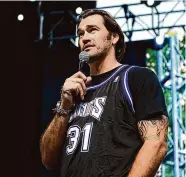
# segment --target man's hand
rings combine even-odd
[[[91,81],[91,77],[86,77],[82,72],[78,72],[76,73],[70,77],[66,79],[62,89],[61,100],[62,100],[61,107],[65,109],[71,109],[71,108],[75,101],[75,97],[79,97],[83,100],[86,93],[86,85],[90,83]]]
[[[54,119],[52,121],[42,136],[40,145],[42,161],[46,168],[51,170],[59,167],[61,162],[61,148],[63,147],[65,140],[67,130],[68,126],[68,116],[66,115],[61,116],[55,115]],[[80,96],[82,100],[83,99],[85,94],[86,94],[86,84],[90,83],[91,79],[90,77],[86,77],[83,73],[79,72],[78,72],[66,80],[63,87],[61,97],[62,101],[61,106],[64,109],[71,109],[72,106],[74,102],[74,98],[77,96]]]

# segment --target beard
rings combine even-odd
[[[110,51],[110,49],[112,45],[110,41],[111,41],[111,33],[109,33],[103,41],[104,48],[102,50],[99,46],[97,49],[97,51],[91,54],[90,52],[89,55],[89,59],[88,63],[92,63],[97,61],[101,61],[102,58],[102,60],[107,56],[109,49]]]
[[[92,63],[96,61],[100,61],[100,59],[105,57],[107,55],[107,51],[100,51],[102,52],[98,52],[93,54],[89,54],[89,59],[88,63]]]

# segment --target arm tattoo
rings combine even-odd
[[[162,138],[166,141],[168,125],[168,118],[166,116],[162,116],[162,119],[160,120],[143,120],[138,123],[138,127],[140,135],[141,136],[143,140],[159,140],[163,135],[164,137]]]

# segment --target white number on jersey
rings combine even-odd
[[[88,152],[89,150],[91,135],[92,131],[93,123],[86,123],[84,127],[83,126],[82,131],[80,127],[76,125],[70,126],[67,132],[67,137],[69,137],[69,145],[67,145],[66,150],[66,152],[68,155],[73,153],[74,151],[77,147],[79,140],[80,135],[82,132],[83,136],[82,134],[82,139],[81,152]]]

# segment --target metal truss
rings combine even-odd
[[[179,42],[176,36],[169,38],[168,47],[166,53],[169,53],[169,57],[165,57],[161,49],[157,51],[157,57],[156,61],[157,65],[157,72],[160,80],[164,89],[169,91],[171,95],[169,104],[167,105],[170,118],[171,126],[169,129],[168,140],[168,144],[169,150],[166,157],[159,170],[159,174],[156,176],[167,177],[167,170],[170,166],[172,177],[186,177],[186,57],[181,54],[179,46]],[[186,51],[184,48],[184,55],[186,55]],[[184,46],[186,48],[186,42]]]
[[[143,10],[146,6],[142,3],[138,3],[128,4],[128,3],[120,5],[103,7],[97,9],[102,9],[106,10],[112,14],[121,27],[126,37],[127,41],[133,41],[135,36],[140,32],[147,32],[142,34],[145,36],[149,36],[149,39],[152,39],[163,34],[161,34],[162,29],[168,31],[173,28],[179,28],[185,31],[185,22],[181,23],[178,21],[186,17],[186,9],[176,10],[180,8],[176,8],[182,4],[185,8],[186,4],[185,0],[176,2],[174,6],[166,12],[158,10],[158,7],[152,7],[148,9],[151,9],[149,13],[140,13],[135,11],[134,7],[140,11],[144,11]],[[76,34],[75,33],[75,26],[74,29],[74,33],[70,34],[60,34],[54,35],[57,28],[63,24],[64,28],[69,24],[69,21],[65,20],[64,16],[67,14],[72,17],[74,25],[77,21],[77,14],[76,14],[70,10],[51,10],[49,13],[50,16],[59,15],[59,19],[54,23],[48,31],[48,38],[50,42],[51,48],[55,40],[59,40],[68,39],[75,45]],[[42,40],[43,34],[43,24],[45,18],[44,14],[39,10],[40,20],[40,40]],[[168,17],[173,14],[178,16],[175,18],[173,23],[169,24],[164,23]],[[41,8],[42,2],[39,2],[38,9],[42,9]],[[150,17],[148,21],[144,19],[147,17]],[[164,1],[163,4],[169,3]],[[139,37],[143,35],[138,34]],[[115,11],[111,10],[115,8]]]
[[[46,37],[49,42],[49,47],[52,47],[54,43],[55,40],[60,40],[74,38],[76,37],[75,34],[75,29],[74,29],[74,31],[71,35],[65,33],[57,34],[59,35],[55,36],[55,32],[58,30],[59,26],[60,26],[64,27],[68,25],[73,21],[74,25],[74,28],[76,27],[77,17],[72,12],[71,10],[52,10],[54,9],[49,10],[46,12],[42,10],[42,2],[41,0],[38,4],[39,17],[40,21],[39,36],[39,40],[44,40]],[[71,17],[71,19],[67,21],[67,20],[64,18],[68,16],[68,18]],[[46,23],[48,23],[47,26],[47,31],[44,31],[46,27]],[[50,22],[47,18],[51,19]],[[56,17],[57,15],[57,19]]]
[[[53,6],[51,9],[49,4],[46,4],[49,6],[46,8],[44,8],[45,2],[39,1],[38,4],[38,10],[40,22],[39,35],[39,40],[46,40],[46,37],[49,42],[49,47],[53,47],[56,40],[64,40],[69,39],[75,46],[76,31],[77,19],[77,15],[74,10],[70,6],[71,3],[74,9],[74,6],[72,1],[66,2],[59,2],[55,2],[55,6],[59,6],[57,8]],[[79,3],[84,6],[84,8],[90,8],[96,2],[90,1],[85,4],[81,4],[83,2]],[[64,3],[67,7],[63,7],[63,3]],[[74,3],[78,4],[78,1],[74,2]],[[68,7],[67,5],[65,4],[68,4],[69,3]],[[46,27],[47,25],[47,29],[46,31]]]
[[[124,33],[128,39],[129,41],[133,41],[132,37],[133,37],[134,33],[139,32],[147,32],[146,34],[151,36],[151,38],[156,38],[154,37],[158,36],[162,34],[160,33],[162,29],[167,29],[168,32],[171,29],[176,27],[181,28],[185,31],[185,22],[181,23],[178,23],[180,19],[186,17],[186,12],[185,7],[181,10],[176,10],[179,5],[183,4],[184,7],[186,6],[185,1],[179,1],[168,11],[160,11],[159,12],[158,7],[151,7],[151,12],[149,13],[139,13],[137,9],[140,11],[146,8],[145,4],[139,3],[127,4],[112,6],[102,7],[99,9],[103,9],[108,11],[112,13],[112,14],[119,23],[122,28]],[[177,14],[179,15],[175,20],[174,18],[174,22],[172,25],[164,24],[165,20],[172,14]],[[143,18],[146,17],[150,17],[148,23],[146,22],[148,21]],[[167,2],[163,1],[164,4],[169,3],[171,3],[167,1]],[[115,12],[112,12],[112,9],[115,9]],[[123,23],[122,24],[121,19],[123,19]],[[124,13],[121,12],[124,11]],[[124,15],[119,15],[122,14]]]

